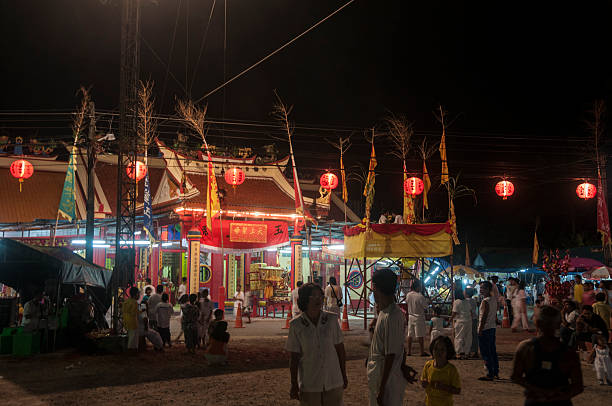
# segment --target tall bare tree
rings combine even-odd
[[[138,100],[137,111],[138,124],[137,127],[137,134],[143,146],[145,158],[145,165],[147,162],[148,150],[156,136],[157,130],[157,123],[154,117],[154,99],[152,93],[154,85],[153,82],[149,81],[145,82],[139,81],[139,85],[137,91]]]

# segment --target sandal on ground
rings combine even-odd
[[[495,379],[492,377],[487,376],[483,376],[478,378],[479,381],[492,381]]]

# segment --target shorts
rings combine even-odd
[[[139,331],[136,329],[132,330],[128,330],[127,332],[128,336],[127,348],[130,349],[138,349],[139,337]]]
[[[410,315],[408,323],[408,337],[413,338],[418,338],[425,337],[426,333],[425,317],[417,317]]]

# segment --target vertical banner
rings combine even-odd
[[[227,261],[227,270],[228,280],[227,295],[228,299],[233,299],[235,293],[236,283],[236,261],[234,255],[227,255],[228,260]]]
[[[188,276],[189,284],[189,293],[197,293],[199,289],[199,282],[200,260],[200,243],[199,239],[190,239],[189,246],[189,278]]]
[[[149,172],[147,171],[145,176],[144,191],[144,206],[143,210],[144,220],[143,227],[150,241],[154,240],[153,231],[153,226],[152,209],[150,188],[149,177]]]
[[[71,221],[76,218],[75,186],[75,162],[77,151],[76,146],[73,146],[71,152],[62,193],[59,205],[59,213],[68,220]]]

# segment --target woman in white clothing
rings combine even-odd
[[[472,306],[470,302],[466,300],[462,289],[458,286],[455,291],[455,300],[453,304],[452,315],[453,325],[454,323],[455,338],[454,343],[459,359],[465,358],[470,353],[472,340]]]
[[[329,284],[325,290],[325,310],[337,314],[340,318],[340,308],[342,305],[342,301],[343,297],[341,288],[338,285],[335,277],[329,277]]]
[[[527,316],[527,311],[525,285],[523,281],[518,281],[518,287],[514,296],[511,301],[513,313],[512,332],[517,332],[520,324],[525,331],[529,331],[529,328]]]

